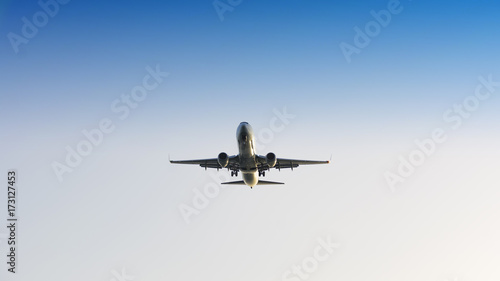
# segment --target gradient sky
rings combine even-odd
[[[0,7],[0,169],[4,176],[11,167],[19,171],[18,213],[19,217],[19,272],[13,276],[4,265],[0,267],[0,280],[111,280],[124,268],[136,281],[157,280],[283,280],[281,275],[313,254],[318,239],[328,237],[341,245],[309,275],[308,280],[459,280],[498,280],[500,276],[500,181],[498,170],[500,166],[500,86],[470,114],[456,130],[442,115],[473,95],[481,76],[500,82],[500,3],[485,0],[438,3],[431,1],[399,1],[400,10],[348,63],[339,46],[343,42],[354,45],[355,27],[363,28],[374,19],[370,12],[385,10],[391,1],[244,1],[220,17],[211,1],[72,1],[64,5],[16,52],[8,36],[22,35],[24,17],[29,21],[43,9],[37,1],[3,1]],[[333,159],[331,166],[301,167],[293,171],[269,171],[266,179],[287,182],[281,187],[226,187],[187,225],[178,207],[192,202],[195,192],[214,182],[213,176],[228,177],[228,171],[215,173],[192,166],[171,166],[167,159],[212,158],[222,151],[237,154],[235,132],[240,121],[250,122],[258,136],[260,155],[272,151],[280,158]],[[443,129],[447,137],[413,174],[391,191],[383,175],[397,171],[400,156],[406,157],[417,148],[414,141],[429,138],[435,128]],[[53,170],[53,162],[65,162],[67,146],[74,148],[85,138],[81,130],[94,130],[105,117],[115,126],[80,164],[60,182]],[[113,102],[142,84],[149,67],[170,73],[123,120],[112,108]],[[285,110],[295,117],[268,141],[261,140],[276,112]],[[0,229],[0,261],[7,251],[5,226]],[[6,189],[1,189],[0,210],[6,210]]]

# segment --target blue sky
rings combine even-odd
[[[244,2],[224,14],[224,22],[220,21],[211,2],[194,4],[177,1],[136,3],[132,1],[121,4],[72,1],[60,8],[59,12],[25,45],[20,45],[17,56],[8,40],[2,40],[4,84],[8,92],[16,91],[15,99],[39,99],[41,95],[45,101],[58,100],[57,104],[71,104],[79,97],[86,97],[79,102],[92,103],[116,96],[112,89],[126,87],[122,81],[129,81],[138,76],[145,65],[159,63],[175,77],[169,84],[173,92],[187,91],[176,98],[170,97],[170,103],[182,103],[195,98],[229,106],[249,93],[255,100],[279,103],[283,98],[292,96],[299,101],[312,97],[327,100],[324,104],[339,103],[379,102],[385,104],[389,100],[398,105],[408,101],[421,103],[454,96],[478,75],[494,71],[498,61],[495,51],[498,47],[495,8],[485,1],[469,3],[439,4],[429,1],[401,1],[402,12],[392,16],[391,21],[360,54],[353,55],[351,63],[347,63],[339,47],[340,42],[353,43],[355,25],[363,28],[372,18],[370,10],[378,11],[386,8],[388,1],[360,2],[356,4],[337,4],[325,1],[314,2],[292,1],[274,3],[258,2]],[[10,2],[7,6],[2,26],[3,33],[20,33],[22,25],[21,17],[31,18],[41,7],[35,2],[30,4]],[[40,87],[50,93],[35,94]],[[422,88],[427,84],[435,85],[435,89]],[[229,94],[237,97],[228,99]]]
[[[283,274],[312,255],[320,239],[332,239],[341,245],[306,278],[310,280],[498,280],[499,191],[499,86],[461,119],[461,126],[442,117],[455,106],[473,102],[476,88],[488,93],[478,77],[500,82],[499,2],[469,1],[438,3],[434,1],[359,1],[347,3],[336,1],[243,1],[219,17],[212,1],[129,1],[111,2],[74,0],[58,6],[58,11],[24,44],[14,47],[9,38],[23,35],[23,17],[30,21],[43,10],[38,1],[4,1],[0,6],[0,158],[1,172],[15,167],[20,173],[20,271],[16,279],[1,267],[1,280],[109,280],[124,267],[136,280],[192,279],[285,280]],[[187,225],[179,209],[183,204],[191,204],[196,192],[229,175],[224,171],[215,174],[195,167],[169,165],[168,159],[216,157],[219,152],[236,153],[235,130],[240,121],[248,121],[257,133],[260,155],[272,151],[279,157],[327,159],[332,155],[333,165],[268,173],[268,179],[287,182],[280,188],[225,188]],[[405,181],[390,189],[385,174],[397,173],[401,157],[408,159],[418,148],[415,142],[431,138],[435,129],[442,129],[447,137]],[[59,181],[52,163],[65,163],[67,148],[76,149],[86,138],[82,132],[95,130],[103,120],[111,120],[114,131],[103,134],[102,141]],[[386,11],[391,4],[401,9],[348,61],[339,46],[341,42],[355,46],[356,26],[364,31],[374,20],[371,12]],[[137,102],[124,119],[115,106],[126,106],[122,98],[145,86],[154,84],[143,99]],[[272,119],[284,112],[293,115],[282,131],[274,131],[271,139],[263,139]],[[6,251],[5,239],[0,229],[0,254]],[[6,206],[5,191],[0,194],[0,210]],[[166,74],[152,79],[151,69]]]

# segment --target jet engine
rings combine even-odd
[[[277,159],[275,154],[271,152],[266,155],[266,161],[269,167],[271,168],[275,166],[277,162]]]
[[[224,168],[229,164],[229,158],[227,154],[228,153],[222,152],[218,155],[217,161],[218,160],[219,165]]]

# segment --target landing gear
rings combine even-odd
[[[259,176],[265,177],[265,171],[259,171]]]
[[[238,171],[231,171],[231,177],[236,176],[238,176]]]

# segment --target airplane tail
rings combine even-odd
[[[257,183],[257,185],[274,185],[285,184],[281,182],[276,182],[270,181],[259,180]],[[231,182],[224,182],[220,184],[237,185],[245,185],[244,181],[233,181]]]

